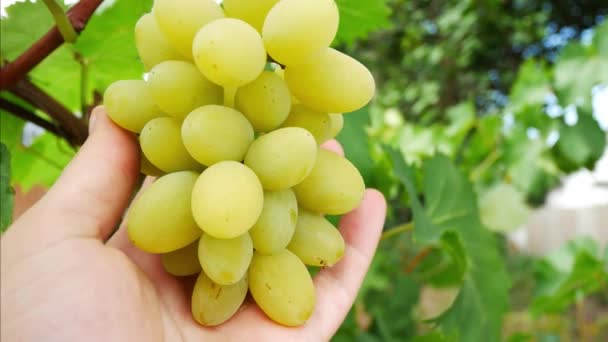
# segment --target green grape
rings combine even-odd
[[[163,116],[163,114],[154,102],[152,98],[150,89],[143,80],[122,80],[112,83],[106,90],[104,96],[104,105],[109,117],[118,125],[125,129],[134,132],[139,133],[147,122],[155,118]]]
[[[198,277],[193,289],[192,300],[192,313],[195,320],[202,325],[207,326],[214,326],[223,323],[232,317],[238,310],[244,301],[248,290],[248,281],[246,276],[235,284],[224,286],[216,284],[206,276],[204,272],[201,272]]]
[[[216,239],[207,234],[203,234],[199,242],[198,249],[198,258],[206,275],[214,282],[221,285],[229,285],[234,284],[244,277],[250,264],[253,254],[253,244],[251,238],[248,233],[231,239]]]
[[[346,113],[354,111],[366,105],[373,97],[375,90],[375,85],[373,77],[368,69],[356,60],[349,56],[333,49],[328,48],[302,64],[287,67],[285,71],[285,79],[293,95],[304,104],[318,111],[330,113]]]
[[[270,133],[261,136],[251,144],[250,148],[245,157],[245,164],[251,168],[258,176],[263,187],[267,190],[275,191],[289,188],[301,182],[310,172],[315,162],[317,154],[317,145],[311,133],[304,129],[297,127],[287,127],[278,129]]]
[[[235,100],[235,108],[242,112],[246,116],[257,132],[268,132],[273,130],[280,126],[288,116],[291,106],[291,95],[284,80],[272,71],[264,71],[256,80],[238,89]]]
[[[203,76],[194,65],[188,62],[180,61],[166,61],[157,65],[150,71],[148,83],[152,92],[153,97],[159,107],[168,114],[176,117],[182,119],[193,110],[201,106],[213,104],[220,104],[223,100],[223,92],[222,88],[212,83]]]
[[[161,29],[168,39],[182,55],[192,58],[192,42],[197,32],[208,23],[214,20],[225,17],[219,4],[212,0],[155,0],[153,11]]]
[[[160,29],[156,20],[152,13],[148,13],[141,17],[136,24],[135,29],[135,44],[141,60],[146,70],[150,69],[161,62],[169,60],[188,60],[182,55],[172,46],[167,38]]]
[[[269,11],[279,0],[257,0],[253,1],[249,0],[223,0],[223,6],[226,16],[239,19],[245,21],[253,27],[259,32],[261,32],[264,22]]]
[[[342,130],[344,126],[344,119],[342,114],[329,114],[330,120],[330,130],[329,134],[326,138],[325,141],[335,138]]]
[[[146,158],[155,166],[161,170],[168,173],[186,170],[201,170],[202,166],[195,161],[188,153],[181,140],[181,132],[180,121],[171,117],[160,117],[152,120],[145,125],[140,136],[140,143],[142,151]]]
[[[336,34],[338,27],[339,17],[338,8],[333,0],[282,0],[271,9],[266,18],[262,32],[264,43],[269,55],[275,60],[284,65],[291,66],[305,61],[330,45]],[[324,68],[315,70],[315,75],[325,71]]]
[[[300,127],[309,131],[314,137],[317,143],[320,144],[325,141],[330,134],[331,130],[331,123],[329,115],[326,113],[322,113],[311,109],[303,105],[294,105],[291,110],[287,119],[283,123],[280,127]]]
[[[166,272],[175,276],[188,276],[198,274],[201,270],[201,265],[198,256],[198,241],[196,241],[187,246],[172,252],[166,253],[161,255],[161,262]]]
[[[315,289],[311,278],[306,267],[298,257],[288,250],[283,250],[275,254],[268,256],[255,253],[249,270],[249,289],[256,303],[271,319],[278,323],[289,326],[298,326],[304,324],[313,313],[315,301]]]
[[[204,27],[197,33],[192,46],[192,50],[195,62],[200,71],[211,81],[225,87],[240,87],[256,79],[263,72],[266,62],[266,54],[262,40],[258,32],[248,24],[238,19],[227,18],[214,21]]]
[[[140,155],[140,172],[145,175],[148,176],[158,177],[164,175],[165,173],[152,164],[145,156],[142,152]]]
[[[296,195],[298,202],[301,206],[314,212],[333,215],[338,215],[346,213],[356,208],[362,200],[365,188],[364,182],[356,167],[345,158],[324,149],[320,149],[317,156],[317,160],[310,174],[304,180],[294,187],[294,191]]]
[[[198,239],[202,233],[201,229],[197,226],[192,216],[190,195],[198,176],[196,172],[184,171],[169,174],[161,177],[142,193],[134,202],[126,217],[128,235],[133,244],[142,250],[152,253],[168,253],[184,247]]]
[[[264,203],[262,212],[258,220],[249,232],[253,241],[254,248],[258,253],[266,255],[275,253],[285,248],[291,240],[294,233],[298,216],[298,207],[295,195],[291,189],[287,189],[274,192],[264,191]]]
[[[252,127],[248,120],[239,112],[231,108],[217,105],[209,105],[203,107],[197,108],[186,117],[182,124],[181,135],[185,147],[192,157],[199,162],[205,165],[210,166],[218,162],[227,160],[242,161],[248,149],[254,138],[254,132]]]
[[[332,266],[340,260],[344,254],[345,250],[345,242],[339,231],[326,219],[322,216],[300,208],[298,220],[294,236],[287,248],[301,259],[304,264],[312,266]]]
[[[192,210],[195,220],[206,233],[218,239],[228,239],[237,237],[247,232],[256,222],[262,211],[264,196],[261,184],[254,172],[246,166],[240,163],[232,161],[224,161],[213,165],[204,171],[196,182],[192,194]]]

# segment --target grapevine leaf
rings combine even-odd
[[[73,149],[63,140],[49,133],[44,133],[33,141],[32,146],[26,147],[21,145],[16,149],[12,159],[12,178],[13,184],[19,184],[25,193],[34,185],[51,186],[61,173],[63,169],[74,155]]]
[[[531,211],[527,205],[525,195],[512,185],[501,182],[494,185],[482,193],[479,199],[479,205],[482,223],[489,229],[499,232],[508,232],[517,229],[527,221]]]
[[[606,135],[601,128],[596,120],[589,114],[579,115],[578,122],[573,126],[569,126],[562,124],[560,131],[560,137],[553,149],[554,154],[561,169],[568,172],[574,171],[582,167],[593,169],[595,163],[602,157],[606,144]]]
[[[385,0],[377,0],[373,1],[363,0],[336,0],[340,14],[340,22],[338,32],[334,44],[352,44],[357,40],[368,36],[371,32],[390,27],[391,25],[390,17],[391,11]]]
[[[373,166],[373,162],[370,157],[368,139],[365,127],[369,125],[369,108],[366,107],[358,111],[344,115],[344,127],[337,138],[343,146],[345,152],[345,156],[354,164],[362,175],[366,184],[369,184]]]
[[[529,105],[543,105],[551,91],[550,84],[550,77],[546,65],[543,64],[531,59],[525,62],[520,66],[515,83],[512,86],[509,98],[516,111],[522,106]]]
[[[394,150],[389,150],[396,175],[405,186],[412,202],[415,223],[414,238],[418,244],[428,244],[440,246],[439,242],[447,233],[457,236],[466,254],[461,256],[466,267],[460,292],[452,306],[435,320],[446,334],[458,333],[461,341],[500,340],[502,316],[507,308],[508,300],[508,290],[510,282],[499,254],[496,242],[492,234],[484,228],[480,221],[477,206],[477,200],[471,184],[445,156],[437,156],[424,162],[422,173],[424,177],[423,182],[424,207],[418,198],[413,169],[405,164],[400,154]],[[458,254],[452,253],[453,257]]]
[[[531,307],[532,314],[539,315],[545,313],[561,312],[574,303],[580,295],[587,295],[602,290],[608,290],[608,274],[603,261],[596,242],[589,238],[583,238],[570,242],[560,249],[544,258],[538,262],[536,272],[536,295]]]
[[[12,221],[12,217],[14,204],[14,191],[10,185],[10,154],[7,147],[2,143],[0,143],[0,233],[4,232],[8,227]]]
[[[127,0],[117,0],[110,8],[98,10],[89,22],[86,28],[82,33],[75,45],[76,51],[82,55],[89,71],[89,86],[101,92],[111,83],[119,79],[141,79],[144,71],[135,47],[134,34],[134,28],[138,19],[152,8],[152,0],[131,1]]]
[[[554,82],[560,102],[564,107],[573,104],[581,106],[588,106],[591,102],[592,88],[599,84],[608,84],[608,21],[606,21],[596,29],[594,38],[592,44],[588,45],[584,45],[580,43],[572,43],[565,46],[560,55],[556,63],[554,73]]]

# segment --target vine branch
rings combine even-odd
[[[63,10],[55,0],[42,0],[52,15],[56,24],[57,28],[66,42],[71,43],[75,42],[78,35],[74,29],[66,14]]]
[[[26,121],[31,122],[43,128],[47,131],[61,138],[67,139],[66,135],[53,123],[46,120],[38,116],[29,110],[17,104],[11,102],[3,98],[0,98],[0,107],[9,113]]]
[[[20,56],[0,69],[0,90],[6,90],[13,86],[43,60],[60,46],[64,43],[64,38],[56,25]],[[68,11],[66,15],[73,28],[76,33],[80,33],[84,28],[90,18],[103,0],[81,0]]]
[[[27,79],[23,79],[10,88],[12,93],[36,107],[42,110],[54,119],[65,133],[68,141],[72,146],[82,145],[88,136],[88,129],[84,122],[77,117],[67,108],[41,89]]]

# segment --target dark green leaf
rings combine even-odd
[[[340,13],[340,23],[337,35],[334,44],[352,44],[355,40],[367,37],[370,33],[391,26],[389,18],[391,12],[385,0],[377,0],[373,1],[363,0],[336,0]]]
[[[531,308],[532,312],[536,315],[562,311],[576,302],[579,297],[588,295],[595,292],[608,290],[608,273],[596,242],[589,238],[581,238],[572,242],[538,262],[536,275],[537,281],[537,292]]]
[[[598,123],[591,115],[585,114],[579,116],[578,122],[573,126],[569,126],[562,124],[560,131],[560,137],[553,149],[554,155],[561,169],[567,172],[571,172],[580,168],[585,167],[592,169],[597,161],[600,159],[606,146],[606,135],[601,128]]]
[[[369,139],[365,129],[369,124],[369,108],[367,107],[352,113],[344,114],[344,127],[337,138],[344,148],[345,155],[357,168],[362,175],[366,183],[369,184],[372,171],[373,165],[370,155]]]
[[[448,159],[442,156],[435,157],[425,162],[423,168],[424,181],[423,190],[425,206],[418,200],[418,192],[415,186],[413,169],[405,164],[399,153],[389,149],[396,175],[406,187],[412,201],[415,226],[414,237],[417,243],[438,245],[439,240],[447,233],[457,235],[467,254],[460,263],[466,264],[466,270],[461,290],[453,305],[435,320],[447,333],[458,333],[460,341],[498,341],[501,333],[502,316],[507,307],[509,280],[505,267],[500,257],[494,237],[481,225],[477,208],[477,200],[471,185],[464,175],[460,173]]]
[[[14,192],[10,184],[10,177],[11,173],[10,162],[10,154],[6,146],[2,143],[0,143],[0,233],[4,232],[8,227],[12,221],[12,217],[14,204]]]

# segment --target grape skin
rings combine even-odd
[[[156,65],[164,61],[171,60],[188,60],[188,58],[179,53],[171,44],[158,25],[156,19],[152,13],[148,13],[141,17],[136,24],[135,29],[135,42],[137,51],[146,70],[149,70]]]
[[[196,109],[188,115],[182,123],[181,132],[181,136],[185,147],[192,157],[203,165],[210,166],[218,162],[227,160],[242,161],[250,145],[254,139],[254,132],[252,127],[248,120],[239,112],[231,108],[217,105],[208,105]]]
[[[215,326],[223,323],[232,317],[237,311],[243,303],[247,293],[248,285],[247,277],[245,277],[235,284],[224,286],[216,284],[206,276],[204,272],[201,272],[197,279],[193,290],[191,311],[195,320],[203,326]]]
[[[109,117],[118,125],[132,132],[139,133],[147,122],[153,119],[164,115],[154,102],[151,95],[151,92],[147,84],[142,80],[121,80],[113,83],[107,88],[104,94],[104,105]]]
[[[126,217],[128,237],[139,249],[152,253],[168,253],[184,247],[198,239],[202,233],[192,217],[190,195],[198,176],[196,172],[185,171],[169,174],[161,177],[149,187],[134,201]]]
[[[317,155],[317,146],[312,134],[304,129],[297,127],[288,127],[279,129],[259,137],[256,141],[253,142],[245,158],[245,164],[253,170],[257,175],[264,189],[274,191],[286,189],[295,185],[302,181],[311,171]],[[289,149],[284,148],[289,145]]]
[[[300,127],[309,131],[314,137],[317,143],[320,144],[327,140],[331,133],[331,121],[329,115],[325,113],[318,112],[300,104],[301,105],[294,105],[286,121],[282,125],[282,127]]]
[[[266,256],[255,253],[249,271],[249,289],[255,301],[262,310],[274,321],[287,326],[296,326],[304,324],[314,311],[315,297],[315,289],[310,275],[306,267],[298,257],[288,250],[283,250],[275,254]]]
[[[223,6],[225,13],[228,17],[236,18],[245,21],[253,27],[259,32],[261,32],[264,22],[269,11],[279,0],[223,0]]]
[[[198,241],[196,241],[185,247],[172,252],[166,253],[161,255],[161,262],[166,272],[175,276],[188,276],[198,274],[201,270],[201,265],[198,256]]]
[[[295,195],[291,189],[280,190],[275,192],[267,191],[264,192],[264,204],[262,212],[256,224],[251,228],[250,233],[256,251],[261,254],[268,255],[272,254],[286,248],[293,236],[298,218],[298,205]]]
[[[246,166],[240,163],[232,161],[222,161],[205,170],[197,180],[192,193],[192,212],[196,221],[204,232],[218,239],[229,239],[237,237],[247,232],[255,223],[262,212],[264,196],[262,187],[254,172]]]
[[[205,274],[214,282],[221,285],[230,285],[234,284],[244,277],[250,264],[253,254],[253,244],[250,235],[246,233],[233,239],[216,239],[205,233],[199,241],[198,250],[198,258]]]

